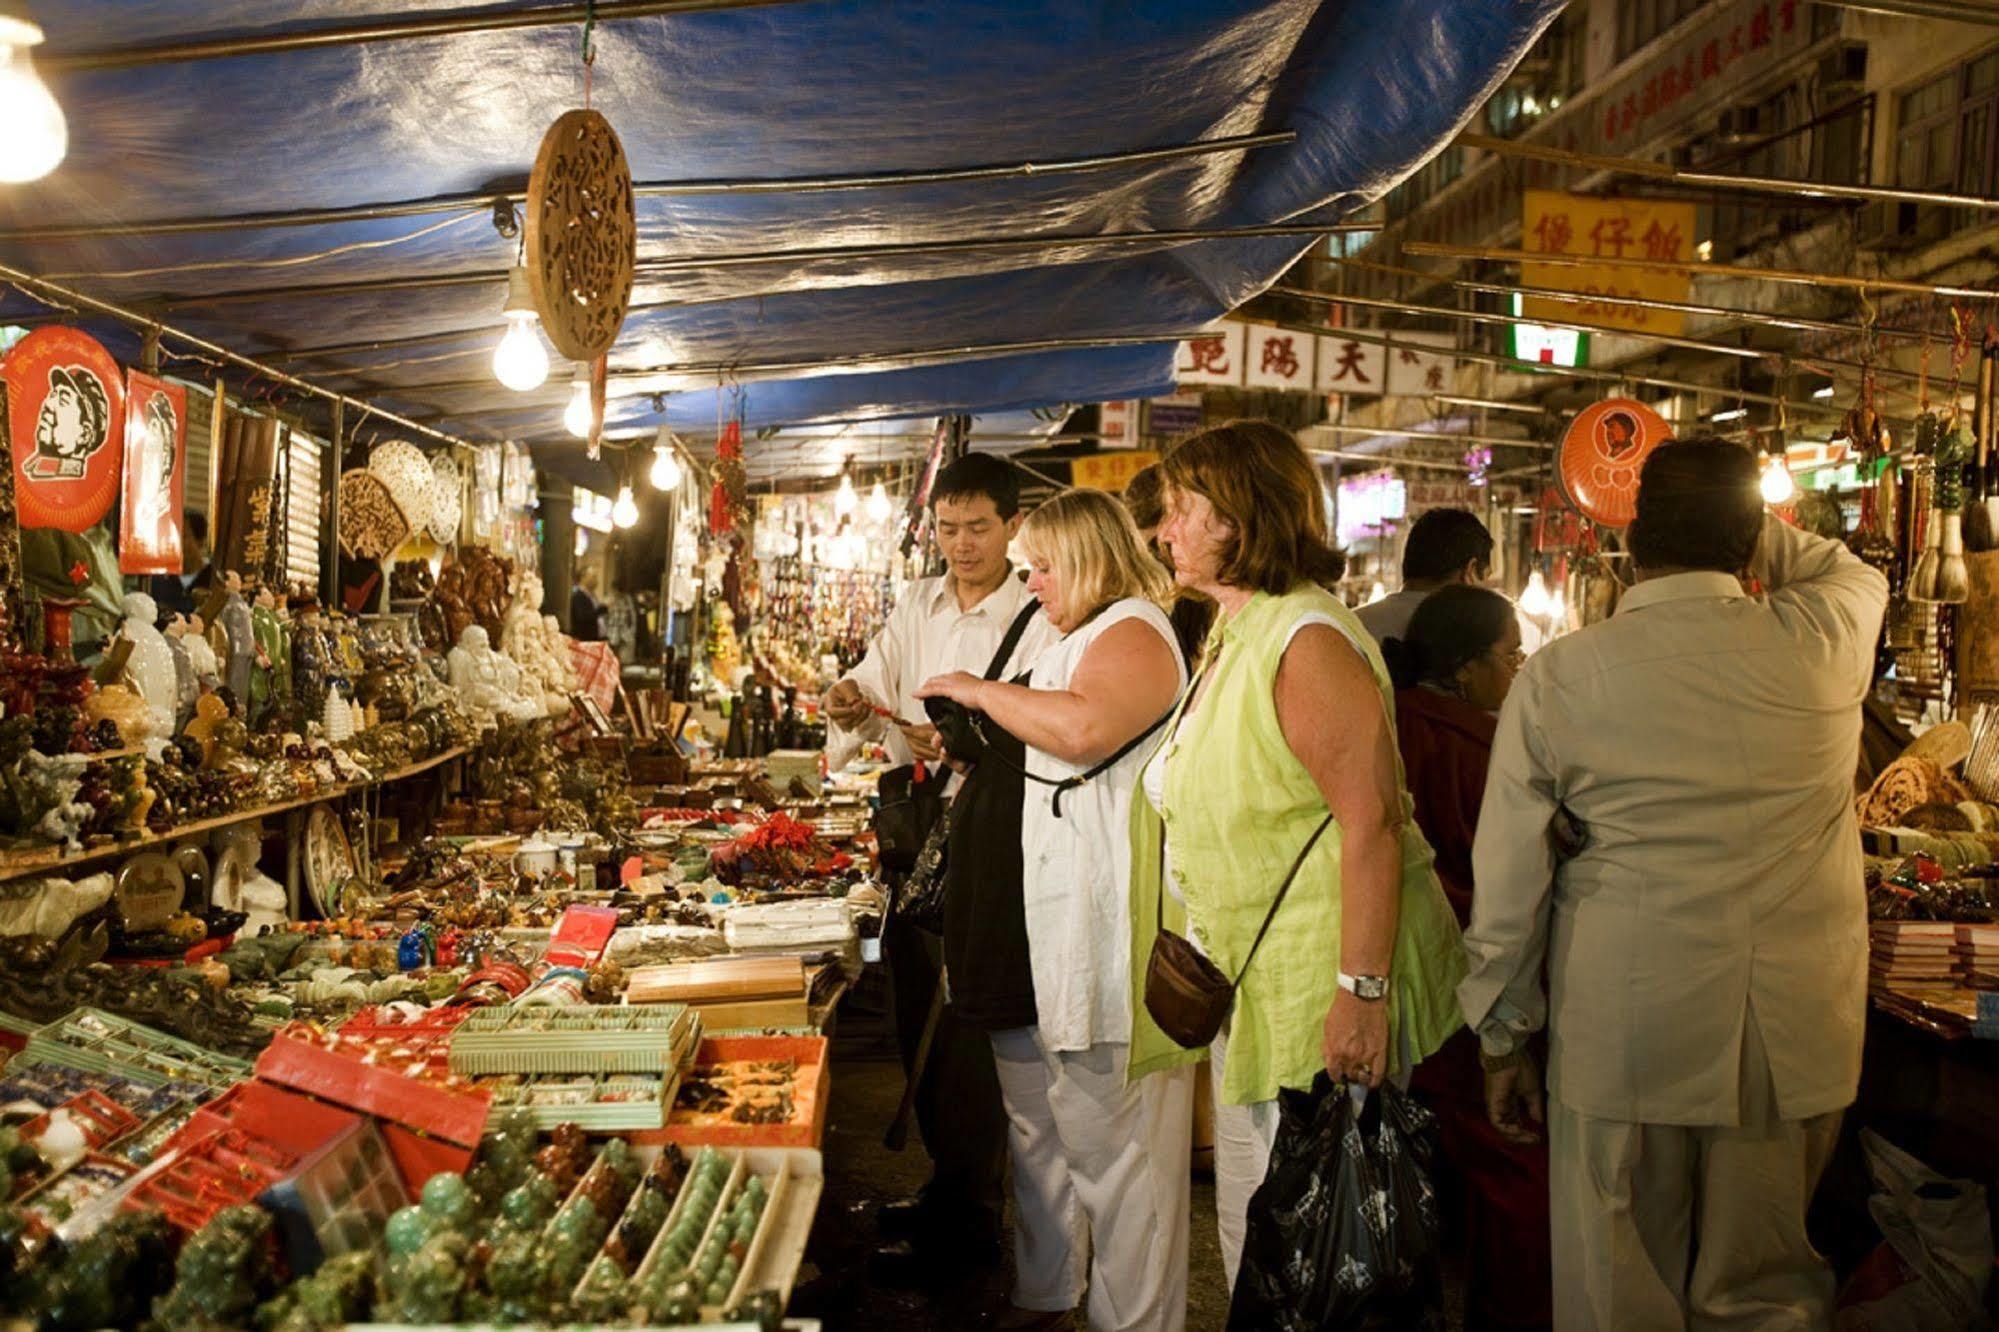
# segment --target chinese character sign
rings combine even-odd
[[[1138,423],[1137,402],[1130,400],[1120,400],[1099,404],[1099,446],[1103,448],[1133,448],[1137,447]]]
[[[1452,359],[1435,349],[1449,350],[1455,346],[1455,337],[1451,333],[1397,332],[1391,334],[1395,344],[1387,349],[1386,392],[1392,396],[1423,396],[1451,392]]]
[[[1358,341],[1336,336],[1321,336],[1318,341],[1315,382],[1318,392],[1360,395],[1380,395],[1385,391],[1387,378],[1387,348],[1379,343]]]
[[[1529,190],[1524,194],[1523,249],[1591,259],[1590,265],[1522,264],[1522,284],[1585,294],[1594,298],[1580,303],[1533,297],[1524,298],[1521,313],[1532,319],[1590,324],[1677,336],[1684,329],[1684,313],[1632,304],[1627,298],[1686,302],[1691,292],[1691,274],[1618,267],[1618,260],[1694,261],[1696,205],[1690,203],[1587,197],[1555,191]]]
[[[1120,493],[1138,472],[1159,461],[1159,453],[1149,450],[1135,450],[1105,455],[1086,455],[1071,459],[1071,479],[1074,486]]]
[[[1183,384],[1241,385],[1244,381],[1246,330],[1240,323],[1224,322],[1214,326],[1197,337],[1181,342],[1176,360],[1176,380]]]
[[[1248,327],[1247,382],[1250,387],[1312,391],[1314,384],[1314,356],[1316,339],[1313,335],[1254,325]]]

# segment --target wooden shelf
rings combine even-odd
[[[145,833],[129,839],[116,840],[71,854],[58,847],[22,851],[0,851],[0,883],[28,877],[66,873],[74,867],[114,858],[204,835],[212,831],[308,807],[358,792],[386,785],[428,772],[469,753],[470,746],[458,746],[425,760],[371,780],[337,785],[294,800],[246,809],[177,826],[161,834]]]

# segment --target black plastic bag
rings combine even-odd
[[[1244,1250],[1227,1324],[1231,1332],[1318,1332],[1323,1329],[1443,1329],[1440,1218],[1431,1178],[1437,1153],[1434,1117],[1405,1093],[1384,1085],[1356,1109],[1349,1088],[1320,1073],[1310,1091],[1281,1090],[1279,1125],[1269,1170],[1248,1205]]]

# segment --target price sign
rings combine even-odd
[[[1629,297],[1684,302],[1691,296],[1691,274],[1624,268],[1617,260],[1673,261],[1693,259],[1696,205],[1648,200],[1585,197],[1557,191],[1529,190],[1524,193],[1522,247],[1528,251],[1582,257],[1600,261],[1584,265],[1522,263],[1522,285],[1586,294],[1594,299],[1583,302],[1527,297],[1520,312],[1531,319],[1592,324],[1672,336],[1682,332],[1685,314],[1630,304]]]

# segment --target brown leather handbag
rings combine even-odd
[[[1158,1027],[1184,1049],[1197,1049],[1211,1044],[1226,1021],[1237,990],[1305,859],[1334,819],[1329,811],[1292,863],[1235,978],[1231,979],[1186,938],[1163,928],[1163,909],[1165,846],[1162,832],[1157,908],[1157,934],[1147,965],[1144,996],[1146,1009]]]

